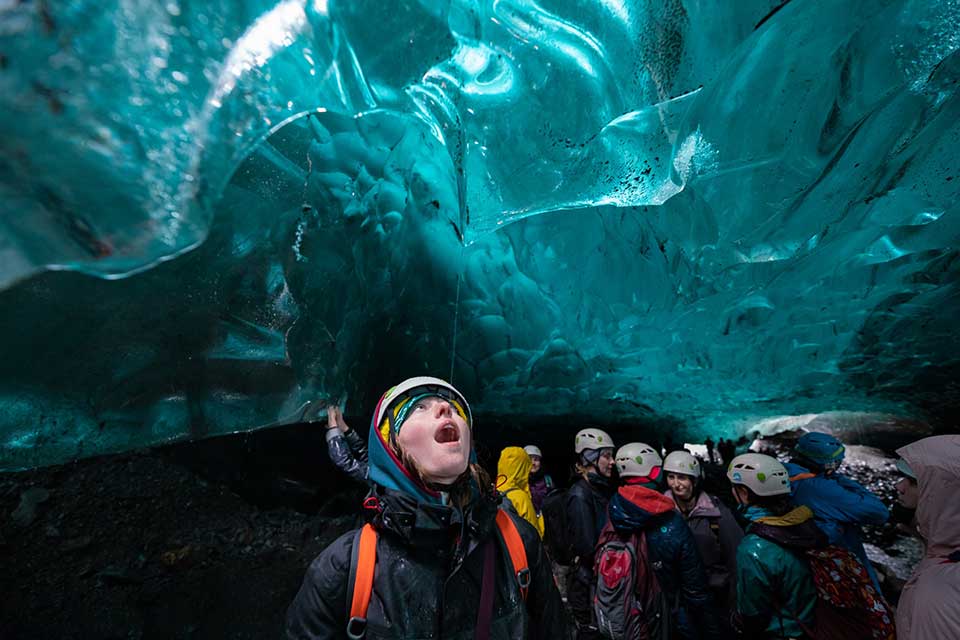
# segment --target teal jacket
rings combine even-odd
[[[743,514],[748,522],[747,533],[739,545],[737,553],[737,607],[747,638],[801,638],[806,637],[798,620],[811,627],[814,620],[814,608],[817,596],[807,561],[802,549],[823,546],[826,537],[814,524],[812,511],[805,507],[799,507],[781,517],[775,517],[763,508],[752,506]],[[759,521],[782,533],[782,541],[775,542],[750,532],[750,526]]]

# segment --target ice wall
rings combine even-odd
[[[692,0],[287,2],[45,3],[0,6],[0,429],[0,466],[10,468],[299,420],[321,399],[347,397],[350,411],[366,413],[382,390],[405,375],[427,372],[454,378],[481,412],[524,420],[683,421],[690,433],[733,432],[762,418],[836,410],[889,412],[942,422],[957,406],[957,274],[960,3],[932,1],[700,3]]]

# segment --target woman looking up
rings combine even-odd
[[[472,417],[466,399],[450,384],[435,378],[409,378],[383,395],[375,410],[368,440],[370,481],[373,489],[364,506],[370,511],[370,527],[344,534],[314,559],[287,614],[286,634],[289,639],[349,638],[565,638],[568,633],[564,610],[536,531],[528,523],[497,508],[499,497],[485,473],[474,463]],[[357,594],[366,592],[358,578],[375,557],[367,603],[357,607]],[[522,547],[521,570],[517,570],[519,553],[510,540]]]

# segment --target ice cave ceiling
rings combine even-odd
[[[953,0],[824,1],[580,0],[236,0],[145,2],[89,0],[0,4],[0,469],[46,464],[86,455],[298,421],[313,402],[346,398],[348,414],[366,414],[385,387],[413,373],[453,377],[480,414],[537,424],[556,422],[678,424],[691,434],[734,433],[760,421],[839,410],[869,426],[896,416],[946,429],[958,409],[960,230],[960,2]]]

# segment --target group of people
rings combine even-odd
[[[584,428],[574,436],[575,482],[561,490],[544,470],[541,450],[534,445],[506,447],[501,453],[494,479],[476,461],[472,415],[464,395],[443,380],[423,377],[409,379],[385,393],[378,402],[366,442],[347,426],[336,407],[328,411],[330,457],[351,476],[368,482],[370,489],[364,504],[366,525],[339,538],[312,563],[287,616],[288,639],[323,638],[828,638],[848,635],[919,640],[960,636],[960,501],[950,498],[960,487],[960,436],[931,437],[900,449],[898,496],[902,505],[916,511],[915,521],[928,553],[904,589],[896,613],[885,600],[860,538],[860,526],[885,522],[889,511],[877,497],[838,470],[846,448],[830,434],[810,433],[799,439],[788,464],[755,452],[732,457],[726,469],[731,495],[725,500],[704,490],[702,462],[684,449],[662,453],[641,441],[618,447],[602,429]],[[567,573],[565,603],[554,576]]]

